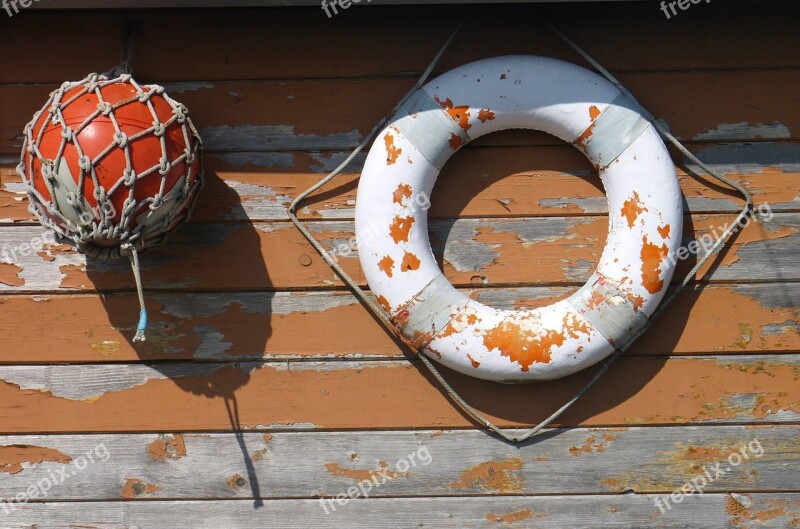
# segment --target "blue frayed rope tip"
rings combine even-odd
[[[137,327],[137,331],[134,337],[133,342],[141,342],[145,341],[145,332],[147,325],[148,318],[146,309],[141,309],[140,314],[139,321]]]

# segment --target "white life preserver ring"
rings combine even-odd
[[[488,380],[518,382],[558,378],[590,366],[625,346],[641,332],[663,296],[671,278],[682,231],[682,195],[671,160],[647,113],[613,84],[586,69],[554,59],[531,56],[507,56],[478,61],[450,71],[423,86],[400,109],[372,145],[361,176],[356,205],[356,238],[360,261],[371,290],[403,336],[430,357],[459,372]],[[569,298],[536,310],[497,310],[474,300],[451,285],[438,267],[429,241],[426,206],[434,183],[444,163],[461,145],[488,133],[513,128],[542,130],[577,146],[598,169],[607,195],[609,210],[609,234],[601,259],[589,281]]]

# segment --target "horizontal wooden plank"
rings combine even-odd
[[[568,146],[541,146],[537,147],[491,147],[461,150],[445,167],[431,195],[430,218],[461,218],[560,215],[600,215],[608,212],[601,182],[595,171],[578,151]],[[207,182],[191,222],[288,220],[288,206],[292,199],[319,180],[322,172],[331,169],[347,156],[346,152],[273,152],[209,153],[205,160]],[[723,144],[693,144],[689,147],[714,169],[745,186],[752,192],[756,205],[768,204],[775,211],[800,211],[800,143],[740,142]],[[346,173],[316,196],[304,202],[300,215],[305,218],[353,219],[357,182],[365,156],[359,156]],[[680,168],[677,173],[686,201],[685,206],[693,213],[739,212],[741,205],[740,197],[726,189],[690,175]],[[6,156],[7,165],[0,168],[0,223],[32,222],[23,185],[13,168],[15,158]]]
[[[348,292],[229,292],[225,293],[148,293],[149,325],[146,343],[132,344],[139,307],[135,294],[29,295],[0,295],[0,336],[4,337],[0,363],[13,364],[134,362],[143,361],[192,359],[206,361],[353,358],[402,358],[403,350]],[[631,355],[676,355],[761,353],[800,350],[800,286],[796,283],[773,283],[769,284],[712,285],[685,290],[639,341],[625,353]],[[496,289],[471,289],[469,295],[496,308],[536,308],[568,296],[575,287],[525,287]],[[711,324],[715,332],[707,332]]]
[[[609,226],[606,216],[515,219],[479,219],[435,220],[429,224],[433,249],[448,279],[457,286],[527,286],[582,283],[588,278],[602,251]],[[141,258],[142,277],[147,288],[177,290],[272,290],[339,287],[342,283],[295,227],[287,222],[246,224],[189,224],[178,230],[167,245],[151,249]],[[60,291],[107,291],[133,288],[133,278],[126,260],[91,260],[64,244],[55,244],[41,226],[0,226],[0,291],[15,292]],[[750,222],[737,236],[735,242],[713,263],[707,263],[698,277],[718,281],[800,281],[800,255],[795,251],[800,237],[800,213],[774,213],[770,221]],[[313,221],[308,228],[325,247],[340,254],[340,263],[359,284],[366,284],[355,251],[350,252],[349,240],[354,236],[352,221]],[[684,229],[685,244],[706,233],[715,240],[732,220],[731,215],[700,215],[686,218]],[[678,262],[677,278],[688,272],[694,258]],[[712,266],[716,267],[711,277],[708,273]]]
[[[15,529],[62,529],[66,520],[75,526],[133,529],[160,529],[166,526],[175,527],[246,529],[277,526],[287,528],[417,529],[421,527],[434,527],[438,529],[483,529],[510,526],[558,529],[564,528],[587,529],[603,525],[620,529],[639,529],[643,527],[656,527],[668,529],[703,529],[721,527],[742,529],[791,527],[800,522],[800,493],[750,493],[708,494],[684,497],[681,503],[661,513],[653,498],[644,495],[526,496],[491,498],[402,498],[372,499],[334,503],[336,510],[323,510],[324,500],[277,500],[255,505],[246,501],[167,501],[83,503],[75,502],[30,503],[18,507],[3,519]]]
[[[412,78],[371,78],[283,82],[247,81],[205,81],[166,84],[168,92],[188,107],[208,150],[218,152],[316,150],[341,150],[355,147],[380,118],[384,116],[413,85]],[[775,139],[800,139],[800,96],[793,88],[800,85],[800,70],[761,71],[634,73],[621,75],[620,79],[656,117],[666,119],[675,135],[683,140],[712,141]],[[0,123],[0,154],[19,154],[23,127],[47,100],[47,96],[58,84],[0,85],[0,100],[10,101]],[[531,145],[552,144],[558,141],[549,135],[509,131],[491,135],[476,141],[475,145]],[[738,104],[747,99],[748,105]]]
[[[800,469],[800,454],[796,446],[800,425],[751,428],[743,426],[665,427],[552,430],[536,443],[522,448],[502,443],[479,431],[430,431],[263,433],[62,435],[0,436],[0,498],[11,498],[62,468],[72,477],[52,487],[47,500],[190,499],[301,498],[332,497],[363,480],[387,476],[385,485],[369,492],[371,497],[404,496],[460,496],[522,494],[605,494],[610,492],[663,493],[676,490],[708,469],[711,476],[719,462],[722,476],[705,487],[704,493],[744,490],[765,492],[797,489],[796,475]],[[92,462],[82,468],[88,453]],[[197,479],[198,468],[202,468],[202,479]]]
[[[464,19],[467,24],[440,64],[441,71],[477,59],[505,54],[536,54],[578,61],[578,57],[524,5],[383,7],[373,2],[368,9],[358,6],[328,20],[320,6],[284,10],[266,9],[126,11],[125,15],[134,27],[133,69],[140,78],[174,80],[241,79],[365,76],[420,72],[457,24]],[[800,66],[797,40],[793,38],[798,10],[795,2],[775,0],[758,4],[743,2],[718,2],[712,6],[701,5],[668,21],[656,2],[608,4],[579,3],[539,7],[543,14],[613,71],[660,70],[788,68]],[[123,13],[55,13],[27,11],[3,27],[7,53],[0,57],[0,83],[58,82],[112,67],[118,60],[119,37],[123,23]],[[75,32],[75,27],[90,27],[93,31]],[[164,35],[170,36],[170,46],[164,45]],[[715,29],[712,36],[707,30],[710,25]]]
[[[165,431],[214,431],[239,425],[245,429],[363,429],[446,428],[472,426],[416,362],[339,360],[330,362],[242,363],[157,363],[150,365],[80,365],[0,366],[0,423],[3,433],[41,433]],[[656,424],[797,422],[800,417],[800,354],[699,357],[623,357],[584,397],[560,418],[558,426],[628,426]],[[484,414],[505,426],[538,423],[569,398],[589,379],[592,369],[552,382],[527,385],[501,385],[444,370],[444,374],[455,390]],[[517,406],[514,402],[537,403],[531,406]],[[232,419],[230,406],[237,411]]]
[[[52,0],[31,4],[31,9],[58,9],[62,10],[77,9],[99,9],[164,8],[219,8],[264,7],[284,7],[317,6],[318,2],[314,0],[236,0],[232,1],[218,0],[115,0],[112,4],[99,0],[72,0],[67,4],[51,4]],[[426,0],[383,0],[382,5],[462,4],[478,3],[478,0],[442,0],[435,2],[430,2]],[[533,3],[547,2],[596,1],[642,1],[640,0],[523,0]],[[518,2],[522,0],[479,0],[483,3],[491,3],[498,4]]]

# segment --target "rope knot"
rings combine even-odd
[[[62,138],[66,140],[68,142],[72,142],[74,138],[74,131],[69,127],[65,125],[61,133]]]
[[[113,108],[111,104],[107,102],[103,101],[105,102],[98,103],[97,108],[102,114],[102,115],[106,116],[110,114],[112,112]]]
[[[136,174],[134,170],[130,168],[126,168],[123,172],[123,184],[127,187],[133,186],[136,180]]]
[[[163,200],[161,196],[157,194],[153,199],[149,207],[150,211],[154,211],[157,209],[163,204]]]
[[[128,144],[129,137],[123,132],[119,132],[114,134],[114,140],[120,148],[125,149]],[[128,171],[128,169],[125,170]]]
[[[131,214],[136,207],[137,206],[137,202],[135,198],[130,196],[126,198],[123,204],[123,216],[127,216]]]
[[[93,195],[99,206],[102,206],[108,199],[106,191],[103,187],[97,186],[94,190]]]
[[[79,166],[81,170],[88,173],[91,172],[92,164],[91,160],[88,155],[82,155],[79,159]]]
[[[42,164],[42,175],[47,181],[54,182],[56,181],[56,176],[54,170],[53,172],[53,167],[52,162],[46,161]]]
[[[156,137],[160,137],[164,135],[165,131],[165,127],[164,124],[158,121],[154,121],[153,124],[154,129],[153,133]]]
[[[171,170],[172,166],[170,162],[165,158],[161,158],[159,162],[159,171],[158,171],[162,176],[168,174]]]
[[[182,105],[178,105],[173,109],[173,113],[176,117],[176,121],[181,124],[185,123],[187,112],[186,108]]]

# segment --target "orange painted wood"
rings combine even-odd
[[[4,337],[0,351],[0,364],[18,364],[136,362],[191,359],[229,361],[287,358],[299,359],[352,358],[402,358],[403,350],[350,294],[330,292],[307,293],[231,292],[204,294],[178,293],[148,293],[149,325],[146,343],[132,344],[138,308],[135,294],[89,295],[0,296],[0,336]],[[793,352],[800,349],[797,301],[789,292],[797,291],[798,283],[755,285],[717,285],[684,291],[647,333],[625,353],[632,355],[677,355]],[[477,289],[472,292],[481,301],[501,308],[536,308],[567,296],[574,288],[553,288]]]
[[[578,151],[568,146],[543,146],[539,147],[507,147],[467,148],[457,153],[446,165],[434,188],[429,218],[525,217],[602,214],[607,207],[601,183],[594,170]],[[288,219],[287,210],[290,201],[321,178],[326,167],[344,158],[344,153],[289,152],[285,153],[211,153],[205,159],[207,182],[190,222],[248,221]],[[797,211],[800,207],[800,172],[793,168],[790,161],[800,153],[800,143],[694,144],[688,147],[725,172],[728,177],[744,184],[752,193],[757,205],[769,204],[774,211]],[[352,219],[359,171],[363,160],[361,156],[347,172],[303,203],[301,217],[308,219]],[[690,211],[697,213],[732,212],[739,210],[741,201],[735,193],[703,179],[699,180],[678,168],[677,173]],[[22,183],[10,164],[0,169],[0,223],[32,221]]]
[[[325,289],[344,286],[298,230],[289,222],[251,224],[195,224],[183,227],[171,239],[169,244],[149,250],[141,256],[143,282],[150,289],[182,291]],[[528,219],[462,219],[456,222],[436,221],[431,223],[433,249],[447,278],[457,286],[493,286],[579,284],[587,280],[604,247],[609,222],[605,216]],[[135,284],[127,260],[88,260],[68,245],[48,243],[41,227],[0,226],[0,237],[7,255],[0,265],[0,291],[104,291],[131,290]],[[702,268],[697,278],[715,281],[798,280],[797,254],[792,251],[800,234],[797,213],[775,214],[771,221],[751,222],[737,236],[728,249]],[[309,225],[313,234],[328,249],[350,248],[348,241],[353,235],[353,222],[315,222]],[[684,237],[708,235],[710,244],[732,220],[731,215],[699,215],[685,218]],[[366,285],[356,254],[343,252],[339,260],[345,270],[361,285]],[[694,265],[694,256],[680,262],[677,254],[676,282]],[[631,278],[637,281],[642,271],[630,270]]]
[[[248,364],[232,365],[216,364],[133,366],[0,366],[0,433],[30,433],[216,430],[233,428],[225,400],[238,411],[238,424],[244,428],[306,428],[349,429],[444,428],[473,426],[449,401],[420,366],[402,362],[341,362],[309,363]],[[800,410],[800,386],[797,382],[800,358],[796,354],[770,357],[674,358],[622,358],[601,381],[557,422],[564,426],[599,426],[731,422],[796,421]],[[503,385],[445,371],[445,377],[466,400],[503,426],[539,422],[566,400],[592,375],[591,369],[558,381],[525,385]]]
[[[414,84],[414,78],[390,78],[311,80],[286,82],[268,81],[208,81],[167,84],[168,93],[188,107],[209,151],[342,150],[354,147]],[[653,115],[667,120],[673,133],[681,139],[709,141],[775,139],[800,139],[800,97],[796,88],[800,83],[800,72],[793,70],[736,71],[666,72],[644,72],[621,74],[620,79]],[[48,95],[58,84],[27,85],[0,85],[0,101],[5,101],[0,125],[0,155],[19,155],[21,129],[45,103]],[[531,134],[511,131],[482,138],[474,145],[508,145],[555,144],[558,140],[545,134]],[[84,75],[76,74],[68,80],[80,80]]]
[[[540,444],[525,446],[519,463],[497,453],[497,441],[475,430],[417,361],[409,361],[286,219],[287,203],[331,169],[412,84],[455,25],[469,20],[436,71],[505,53],[540,54],[582,64],[581,59],[540,23],[526,5],[357,6],[329,21],[319,8],[46,12],[30,10],[0,23],[0,287],[0,434],[43,434],[33,447],[0,446],[0,496],[5,497],[33,474],[65,463],[58,444],[74,437],[90,444],[113,432],[117,445],[142,449],[119,453],[118,478],[95,467],[52,495],[78,501],[25,504],[6,521],[20,526],[119,525],[163,526],[166,519],[225,520],[243,527],[274,520],[305,527],[317,499],[268,499],[265,510],[221,498],[249,498],[250,487],[236,488],[254,464],[276,476],[269,430],[281,430],[298,454],[317,436],[329,436],[339,474],[318,466],[331,484],[352,485],[351,473],[372,469],[364,431],[373,430],[385,454],[405,455],[407,446],[462,437],[451,444],[461,459],[442,454],[428,474],[415,477],[423,483],[381,493],[412,496],[356,501],[347,513],[349,524],[396,524],[398,518],[429,525],[498,526],[517,519],[555,527],[606,519],[614,526],[708,526],[708,511],[719,524],[773,526],[798,522],[792,494],[750,495],[750,490],[794,491],[790,474],[774,461],[798,459],[796,446],[769,441],[791,437],[776,424],[800,421],[800,350],[797,249],[800,226],[800,49],[797,2],[710,2],[666,21],[656,2],[565,3],[537,8],[612,71],[701,158],[752,190],[756,203],[780,212],[773,221],[749,225],[691,290],[685,291],[592,390],[560,419],[558,425],[602,430],[557,432],[547,442],[561,447],[561,464],[578,482],[594,458],[604,462],[592,491],[551,482],[548,499],[508,495],[544,492],[519,488],[517,482],[549,457]],[[125,18],[134,28],[134,72],[140,81],[166,83],[171,94],[187,105],[207,141],[208,185],[193,219],[169,245],[142,255],[150,325],[146,344],[131,344],[138,307],[128,263],[89,262],[67,247],[43,242],[13,168],[19,154],[21,129],[58,83],[114,66]],[[604,196],[593,170],[578,152],[540,133],[505,132],[476,141],[448,162],[431,199],[435,250],[448,278],[490,306],[533,308],[562,298],[587,278],[603,247],[607,226]],[[526,386],[501,386],[444,370],[444,376],[469,403],[504,427],[538,423],[569,398],[594,374],[594,368],[562,380]],[[757,436],[766,442],[761,476],[743,472],[719,485],[734,494],[704,494],[706,506],[688,502],[663,518],[643,494],[607,496],[568,496],[575,493],[666,492],[695,475],[698,462],[712,465],[720,449]],[[309,201],[303,215],[328,248],[336,247],[351,237],[355,187],[363,156],[331,187]],[[718,185],[692,179],[682,167],[677,171],[687,202],[686,241],[729,223],[740,200]],[[156,432],[228,432],[249,429],[251,453],[238,453],[239,436],[224,434],[233,451],[221,459],[189,442],[187,459],[161,457]],[[311,498],[324,489],[293,476],[304,487],[299,494],[285,483],[261,481],[269,498]],[[659,453],[654,481],[613,469],[637,468],[649,453]],[[179,467],[194,469],[186,495],[173,492]],[[358,260],[351,255],[340,260],[363,286]],[[313,525],[338,527],[342,521],[318,514]],[[611,446],[617,428],[630,444]],[[112,484],[105,492],[85,488],[93,482]],[[430,501],[438,486],[451,498]],[[681,262],[676,279],[694,263]],[[211,501],[167,501],[184,497]]]

